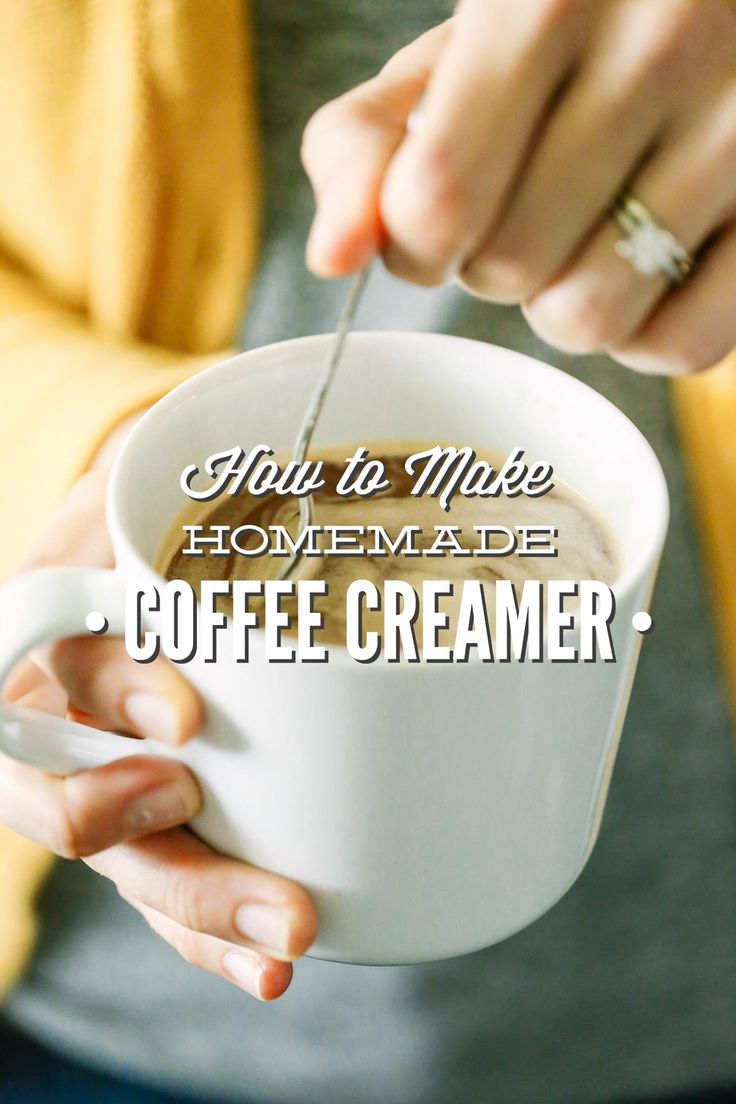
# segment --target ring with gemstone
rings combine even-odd
[[[640,275],[647,277],[662,274],[674,284],[681,285],[693,274],[696,262],[693,256],[672,233],[662,227],[645,205],[626,190],[615,201],[611,213],[616,223],[626,236],[615,247],[618,255],[628,260]]]

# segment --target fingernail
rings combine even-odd
[[[128,828],[136,832],[145,832],[158,831],[184,823],[190,819],[193,814],[193,810],[183,789],[176,783],[169,783],[144,792],[133,800],[126,809],[125,818]]]
[[[166,699],[147,692],[140,691],[129,694],[124,700],[124,710],[127,720],[139,734],[152,737],[168,743],[177,743],[180,735],[180,725],[178,712]]]
[[[264,967],[260,961],[253,957],[235,952],[228,952],[223,959],[223,967],[237,985],[262,1000],[261,984]]]
[[[242,936],[265,949],[283,956],[287,955],[289,942],[289,926],[288,917],[283,909],[264,903],[247,903],[238,907],[235,916],[235,926]]]

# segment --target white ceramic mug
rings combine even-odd
[[[359,664],[338,647],[325,665],[265,664],[259,633],[248,664],[236,664],[224,644],[216,665],[195,659],[179,668],[203,696],[207,720],[200,736],[178,751],[3,705],[0,741],[2,751],[61,775],[136,753],[174,755],[192,767],[206,798],[192,828],[215,848],[295,879],[311,891],[321,920],[314,956],[373,965],[439,959],[483,948],[516,932],[553,906],[579,875],[595,841],[641,642],[631,623],[632,614],[647,607],[667,527],[668,499],[663,473],[648,443],[626,417],[599,394],[560,371],[508,350],[447,336],[399,333],[353,334],[317,434],[318,442],[360,444],[376,440],[438,440],[508,451],[521,446],[597,505],[619,539],[623,567],[616,582],[615,663]],[[151,565],[162,538],[185,501],[178,480],[183,468],[231,445],[289,447],[332,338],[321,335],[258,349],[204,371],[161,400],[135,427],[118,458],[109,488],[108,515],[117,566],[114,571],[51,568],[16,579],[0,591],[0,680],[28,649],[49,638],[83,634],[87,612],[99,609],[120,633],[124,584],[160,582]]]

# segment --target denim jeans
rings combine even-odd
[[[215,1100],[206,1102],[198,1098],[168,1094],[137,1084],[101,1074],[52,1053],[31,1039],[5,1026],[0,1020],[0,1104],[219,1104]],[[696,1092],[691,1095],[635,1101],[607,1102],[605,1104],[735,1104],[736,1088],[713,1092]]]
[[[28,1037],[0,1022],[0,1104],[204,1104],[198,1099],[168,1094],[143,1086],[99,1073],[52,1053]]]

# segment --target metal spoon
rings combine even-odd
[[[365,267],[354,279],[339,318],[333,343],[321,377],[312,396],[294,445],[293,459],[300,464],[304,461],[315,429],[325,403],[329,390],[339,366],[347,339],[368,278],[369,268]],[[299,509],[297,539],[308,525],[312,525],[313,511],[311,495],[304,495],[299,500]],[[282,581],[292,575],[299,560],[299,553],[295,550],[284,565],[277,578]]]

